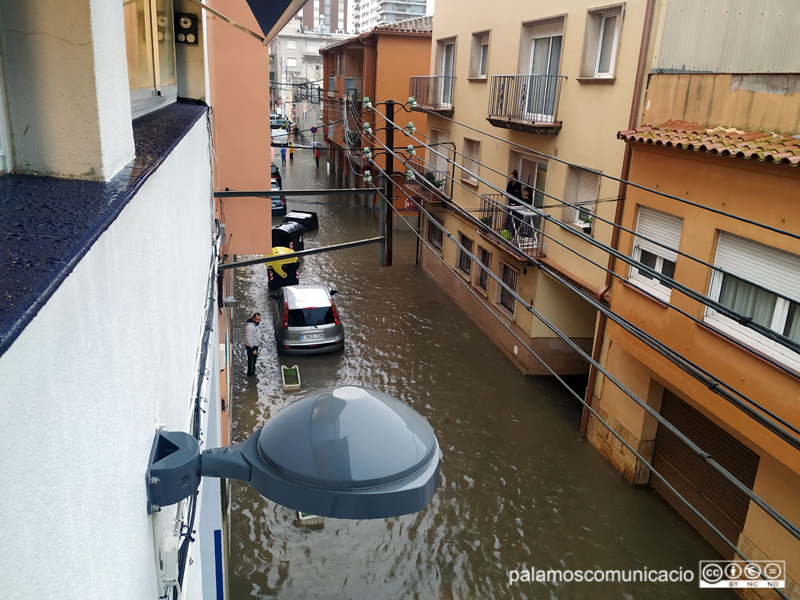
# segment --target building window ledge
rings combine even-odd
[[[488,76],[471,76],[467,77],[467,81],[478,83],[485,83],[489,80]]]
[[[611,85],[615,83],[616,79],[615,77],[575,77],[579,84],[586,85]]]
[[[202,103],[189,101],[175,103],[132,121],[136,158],[108,182],[10,174],[0,177],[0,254],[3,258],[4,268],[0,283],[0,294],[5,300],[0,311],[0,357],[6,351],[64,281],[93,245],[116,219],[146,181],[192,128],[207,113],[208,107]]]

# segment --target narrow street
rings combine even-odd
[[[650,488],[634,488],[588,443],[578,437],[581,408],[552,378],[524,377],[414,261],[416,238],[410,231],[396,231],[393,268],[380,269],[377,245],[306,257],[300,267],[301,283],[321,282],[339,291],[337,302],[346,331],[345,353],[311,357],[278,357],[274,342],[265,266],[236,269],[236,356],[231,414],[234,442],[242,441],[288,403],[321,388],[348,383],[374,387],[404,400],[427,418],[437,434],[443,454],[440,487],[430,506],[420,513],[385,520],[353,521],[326,519],[323,529],[313,530],[297,526],[295,512],[269,502],[247,486],[233,482],[231,518],[231,598],[361,598],[365,599],[594,598],[598,599],[733,598],[732,592],[698,589],[697,561],[718,558],[712,548]],[[289,209],[317,211],[321,228],[306,235],[306,249],[376,236],[379,222],[370,202],[339,195],[303,199],[287,198]],[[696,578],[689,583],[509,583],[509,570],[531,569],[644,569],[691,570]],[[294,162],[282,167],[279,152],[275,153],[286,190],[335,187],[322,162],[318,170],[309,150],[298,150]],[[247,379],[242,339],[244,320],[255,311],[263,313],[264,342],[255,377]],[[303,388],[299,396],[284,394],[280,384],[280,364],[299,365]],[[576,390],[586,383],[574,380]]]

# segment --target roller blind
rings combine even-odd
[[[590,171],[580,170],[579,175],[576,203],[584,206],[588,205],[590,206],[595,203],[598,197],[599,179],[599,175]]]
[[[771,290],[796,302],[800,302],[800,256],[759,243],[749,239],[721,231],[715,265],[736,276]]]
[[[677,260],[677,252],[679,248],[682,231],[683,218],[656,210],[641,205],[636,232],[647,239],[637,236],[633,244],[648,252],[655,254],[673,262]],[[648,240],[664,244],[667,248],[658,245]]]

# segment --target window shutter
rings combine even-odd
[[[583,206],[592,206],[596,201],[598,197],[599,179],[599,175],[590,171],[580,170],[579,177],[576,203]]]
[[[721,232],[715,265],[732,274],[771,290],[796,302],[800,302],[800,256],[787,252],[729,233]]]
[[[558,18],[560,19],[549,20],[541,22],[534,22],[529,25],[531,33],[531,39],[545,37],[550,37],[563,35],[564,27],[564,18]]]
[[[634,245],[639,247],[648,252],[655,254],[673,262],[677,261],[677,252],[679,248],[682,231],[683,218],[656,210],[648,207],[640,206],[638,222],[636,231],[643,236],[659,243],[664,244],[667,248],[660,246],[637,235]]]

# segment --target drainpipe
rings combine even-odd
[[[647,50],[649,44],[655,6],[655,0],[648,0],[646,9],[635,82],[627,130],[634,129],[637,124],[647,58]],[[632,152],[631,143],[626,141],[620,178],[621,179],[614,221],[615,226],[612,232],[611,246],[614,250],[618,249],[621,222],[623,214],[627,186],[626,182],[629,176]],[[590,365],[589,377],[584,400],[585,404],[582,413],[580,429],[580,436],[585,437],[587,432],[590,413],[588,409],[593,403],[594,391],[597,375],[597,369],[594,365]],[[601,312],[593,347],[592,358],[595,362],[599,362],[603,345],[608,317]],[[597,294],[597,300],[609,306],[609,301],[605,299],[606,294],[610,291],[613,280],[612,274],[616,266],[616,258],[612,253],[608,260],[608,269],[604,285]]]

